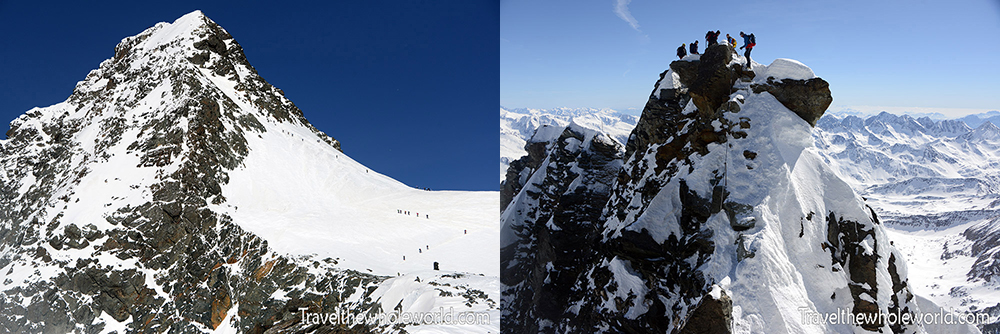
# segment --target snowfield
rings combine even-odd
[[[318,142],[309,130],[291,124],[267,122],[267,133],[247,138],[250,149],[242,167],[230,172],[230,182],[222,188],[228,201],[217,209],[228,214],[243,227],[263,237],[278,252],[293,254],[315,254],[320,258],[330,257],[338,260],[343,267],[385,276],[433,269],[433,262],[439,262],[442,270],[499,276],[499,229],[498,216],[499,196],[497,192],[429,191],[412,188],[367,168],[323,142]],[[401,215],[398,210],[409,211]]]

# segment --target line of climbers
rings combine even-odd
[[[403,210],[399,209],[397,209],[397,213],[400,214],[410,215],[410,211]],[[425,218],[429,219],[429,214],[425,214]],[[417,211],[416,216],[419,217],[419,213]]]
[[[745,49],[744,56],[746,59],[746,64],[749,69],[751,65],[750,56],[752,50],[756,44],[754,33],[746,34],[741,31],[740,34],[744,41],[744,45],[739,48],[741,49]],[[721,31],[707,31],[705,38],[709,46],[718,44],[717,40],[721,33]],[[682,60],[688,53],[686,49],[687,44],[686,43],[677,48],[677,56]],[[690,54],[699,54],[698,49],[698,39],[690,45]],[[726,37],[727,42],[731,47],[736,48],[737,44],[736,39],[727,34]]]

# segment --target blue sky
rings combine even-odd
[[[0,112],[0,138],[9,122],[32,107],[53,105],[66,99],[80,80],[103,60],[113,56],[116,43],[159,22],[170,22],[198,8],[231,33],[243,48],[249,61],[267,81],[282,89],[316,127],[341,141],[345,152],[358,161],[409,185],[437,189],[496,190],[495,169],[497,141],[495,115],[499,77],[495,67],[500,54],[495,40],[500,22],[497,1],[331,1],[317,2],[272,1],[206,2],[180,1],[72,1],[0,1]]]
[[[751,55],[754,60],[767,65],[776,58],[790,58],[802,61],[830,83],[834,99],[831,110],[850,109],[868,111],[883,109],[892,112],[939,112],[951,116],[1000,109],[1000,0],[909,1],[856,0],[840,1],[660,1],[648,0],[554,1],[505,0],[500,3],[500,103],[508,108],[594,107],[639,113],[660,73],[669,66],[679,45],[699,40],[703,51],[705,32],[721,29],[723,41],[727,32],[739,40],[739,31],[755,34],[758,44]]]

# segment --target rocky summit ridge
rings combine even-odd
[[[920,312],[907,281],[906,262],[889,241],[875,211],[825,164],[812,145],[810,132],[832,101],[829,84],[800,62],[781,58],[768,65],[748,62],[727,45],[712,45],[703,53],[675,61],[660,76],[637,124],[624,147],[571,123],[561,131],[541,130],[524,146],[529,155],[511,162],[504,185],[501,242],[502,321],[504,330],[512,333],[597,332],[723,333],[744,332],[791,333],[926,332],[922,326],[878,321],[854,324],[811,322],[802,314],[827,314],[840,311],[868,315]]]
[[[391,302],[379,298],[399,286],[385,283],[400,279],[339,267],[337,259],[277,253],[263,238],[242,228],[225,210],[239,210],[228,203],[224,189],[234,168],[245,168],[244,160],[251,148],[247,138],[274,135],[279,127],[294,128],[301,139],[340,154],[340,142],[312,127],[293,103],[258,75],[231,34],[197,10],[170,23],[160,23],[117,44],[113,57],[88,74],[66,101],[49,107],[32,109],[12,122],[6,140],[0,141],[0,269],[5,273],[0,288],[0,332],[93,333],[110,331],[192,333],[230,328],[243,333],[306,332],[399,332],[414,324],[321,324],[301,322],[303,311],[314,313],[347,310],[354,315],[372,315],[411,304],[416,295],[397,297]],[[426,274],[414,283],[479,308],[494,302],[482,291],[471,288],[461,274],[441,274]]]

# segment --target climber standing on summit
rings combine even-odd
[[[683,43],[677,50],[677,56],[681,59],[682,59],[687,55],[687,51],[685,50],[686,44],[687,43]]]
[[[698,49],[698,45],[699,41],[695,40],[690,46],[690,54],[695,55],[699,54]]]
[[[755,45],[755,37],[753,33],[745,34],[741,30],[740,35],[744,40],[744,45],[739,48],[741,49],[746,48],[744,55],[746,59],[747,64],[747,68],[751,68],[751,59],[750,55],[752,50]]]
[[[719,43],[716,41],[721,33],[721,31],[708,31],[706,34],[706,40],[708,44],[708,46],[711,46]]]

